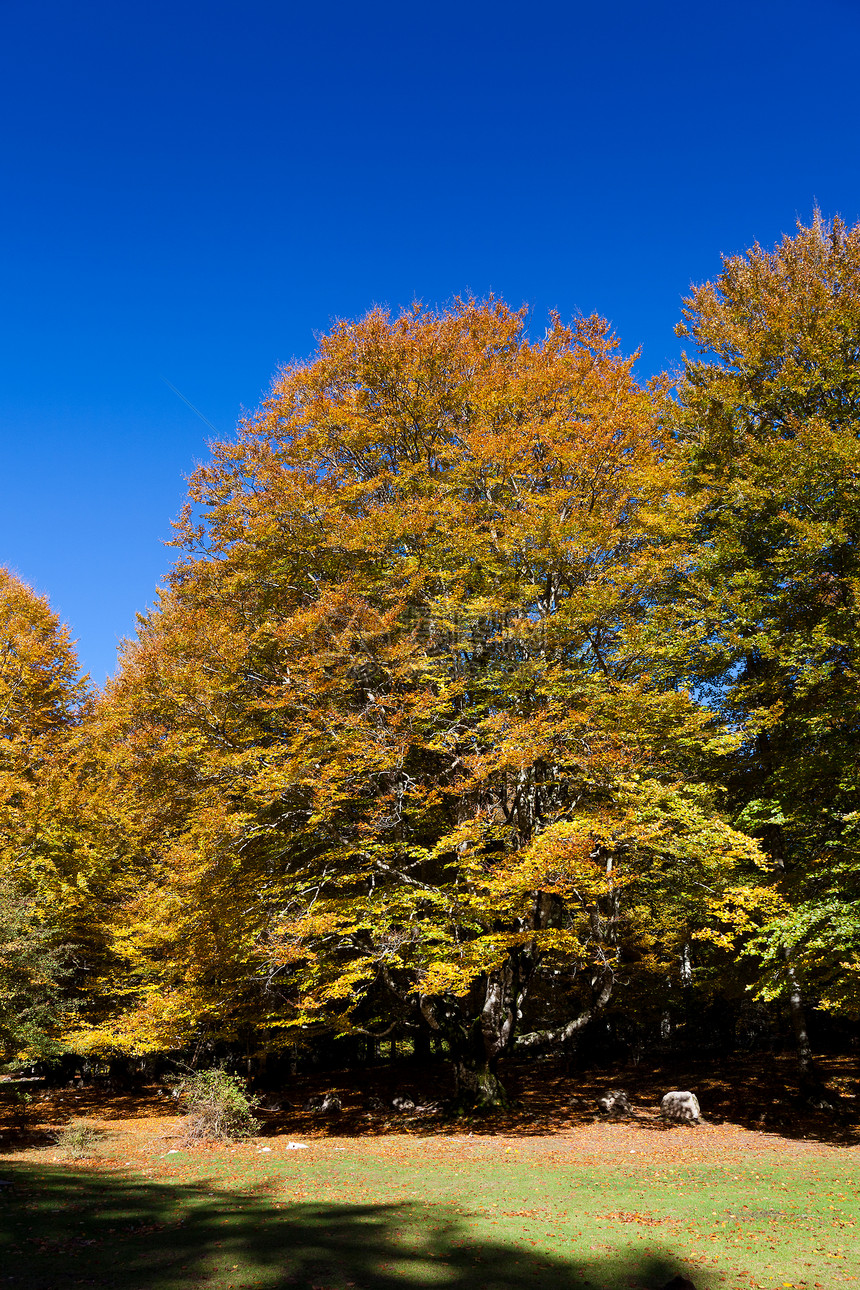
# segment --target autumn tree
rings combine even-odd
[[[177,541],[182,552],[155,609],[144,617],[96,716],[110,760],[110,796],[137,840],[128,893],[114,925],[114,950],[124,960],[126,1000],[92,1042],[130,1047],[177,1047],[205,1035],[270,1045],[327,1030],[373,1035],[437,1032],[447,1038],[464,1100],[490,1105],[503,1097],[496,1064],[516,1047],[570,1041],[632,972],[657,980],[677,971],[703,918],[702,891],[719,892],[757,847],[725,824],[697,776],[727,745],[711,713],[670,680],[658,652],[654,600],[689,558],[686,504],[662,446],[656,393],[642,389],[599,318],[567,326],[555,317],[541,340],[529,340],[524,313],[469,300],[441,313],[420,309],[340,324],[321,342],[316,359],[284,369],[260,411],[195,474]]]
[[[55,1050],[70,996],[67,988],[71,971],[66,938],[81,901],[70,867],[69,820],[57,806],[64,795],[59,786],[64,774],[64,748],[86,702],[86,689],[68,632],[44,600],[6,569],[0,568],[0,1044],[5,1059],[42,1054]]]
[[[769,252],[756,244],[746,255],[725,258],[720,276],[691,293],[679,332],[693,341],[697,352],[685,360],[680,429],[690,495],[698,501],[697,562],[678,591],[678,609],[686,619],[687,680],[699,685],[743,738],[734,758],[731,786],[737,822],[760,838],[770,860],[769,873],[756,872],[714,908],[718,940],[733,952],[744,951],[759,965],[758,986],[764,998],[787,998],[795,1022],[803,1070],[811,1079],[812,1067],[802,994],[826,1008],[856,1017],[860,1000],[860,700],[858,591],[860,572],[860,225],[850,230],[838,219],[829,227],[819,215]]]

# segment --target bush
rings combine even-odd
[[[71,1120],[56,1136],[56,1142],[62,1152],[70,1159],[77,1160],[93,1155],[97,1144],[102,1136],[101,1131],[85,1119]]]
[[[252,1136],[258,1129],[259,1123],[251,1112],[258,1104],[258,1098],[247,1095],[245,1082],[239,1076],[231,1075],[220,1069],[195,1072],[177,1084],[176,1091],[177,1097],[186,1110],[186,1137],[191,1140],[215,1140],[230,1141]]]

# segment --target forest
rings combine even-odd
[[[110,1071],[171,1061],[262,1071],[365,1059],[383,1044],[451,1062],[459,1104],[481,1110],[505,1105],[504,1061],[551,1053],[661,1052],[673,1044],[719,1054],[778,1043],[794,1049],[806,1098],[826,1104],[815,1052],[856,1048],[860,970],[860,228],[818,217],[775,247],[726,258],[715,280],[690,289],[677,330],[686,347],[681,370],[644,384],[603,318],[551,319],[539,338],[527,314],[493,298],[367,315],[332,327],[312,360],[281,369],[262,404],[192,477],[164,583],[103,689],[82,676],[69,629],[13,571],[0,569],[0,1052],[8,1070],[80,1063]]]

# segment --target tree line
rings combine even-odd
[[[501,1058],[573,1045],[601,1017],[647,1032],[668,1015],[691,1026],[715,1006],[738,1010],[746,999],[791,1019],[805,1083],[815,1083],[808,1012],[857,1021],[860,973],[858,524],[860,497],[860,228],[816,218],[770,251],[756,245],[686,299],[678,332],[690,345],[679,374],[641,385],[603,319],[551,320],[540,340],[529,337],[526,315],[491,297],[338,323],[310,361],[282,369],[260,409],[196,471],[175,535],[176,562],[103,691],[82,679],[67,628],[12,572],[0,572],[0,1034],[7,1061],[228,1051],[263,1056],[344,1036],[443,1041],[464,1103],[502,1102]]]

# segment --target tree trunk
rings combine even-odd
[[[828,1091],[815,1064],[807,1024],[802,991],[791,961],[790,950],[784,949],[788,986],[789,1009],[795,1040],[800,1081],[800,1093],[802,1101],[813,1108],[833,1112],[839,1108],[839,1096]]]
[[[788,992],[789,1008],[796,1043],[798,1066],[802,1085],[818,1081],[807,1025],[801,989],[787,950],[786,953],[786,974],[789,988]]]
[[[508,1105],[507,1094],[493,1067],[492,1063],[485,1059],[464,1055],[455,1059],[456,1099],[456,1108],[464,1112],[472,1112],[482,1114],[492,1113],[505,1109]]]
[[[426,1028],[422,1027],[414,1033],[414,1055],[415,1059],[425,1062],[432,1060],[431,1039],[431,1032]]]
[[[514,1025],[515,973],[513,964],[509,961],[502,969],[483,978],[473,989],[469,1010],[476,1009],[470,1019],[458,1018],[448,1031],[454,1065],[456,1084],[455,1108],[461,1112],[487,1114],[504,1109],[508,1104],[507,1095],[497,1073],[499,1060],[509,1047]]]

